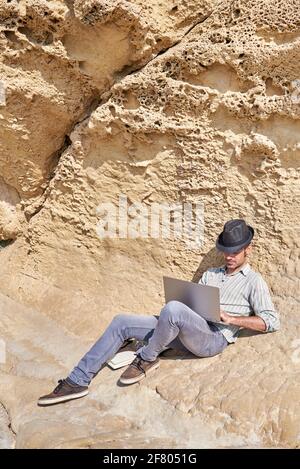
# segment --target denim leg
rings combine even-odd
[[[69,375],[67,379],[81,386],[88,386],[91,380],[104,364],[115,355],[125,340],[129,338],[135,338],[138,340],[147,340],[153,333],[158,321],[157,317],[149,315],[141,315],[117,314],[113,319],[101,337],[95,343],[91,348],[82,358]]]
[[[213,356],[221,352],[229,344],[220,331],[187,306],[179,301],[170,301],[162,308],[157,325],[147,345],[141,347],[138,351],[141,357],[145,360],[150,361],[154,361],[166,345],[171,343],[177,336],[181,343],[191,352],[195,355],[201,357]]]

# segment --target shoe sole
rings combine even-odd
[[[133,384],[140,381],[148,376],[149,372],[150,373],[159,367],[159,361],[158,363],[152,366],[146,373],[139,376],[140,377],[131,378],[125,379],[127,378],[121,378],[119,379],[120,383],[125,384]]]
[[[85,396],[88,394],[88,390],[78,393],[70,395],[54,398],[45,399],[41,400],[38,400],[38,405],[40,406],[56,404],[61,402],[65,402],[71,400],[80,398]]]

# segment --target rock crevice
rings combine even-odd
[[[8,412],[4,405],[0,401],[0,448],[3,449],[13,448],[15,445],[16,435],[14,431],[13,430],[10,417]]]

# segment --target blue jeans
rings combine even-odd
[[[159,316],[151,315],[141,315],[119,314],[115,316],[103,334],[95,343],[74,368],[67,379],[81,386],[88,386],[93,378],[105,363],[115,355],[126,339],[133,338],[149,342],[137,350],[143,360],[154,361],[161,352],[168,348],[192,352],[195,356],[202,357],[213,356],[223,351],[228,344],[227,340],[214,324],[210,323],[187,306],[179,301],[169,301],[162,309]]]

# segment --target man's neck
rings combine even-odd
[[[247,261],[244,262],[244,263],[235,269],[231,271],[226,265],[225,270],[226,275],[230,275],[238,272],[244,268],[247,263]]]

